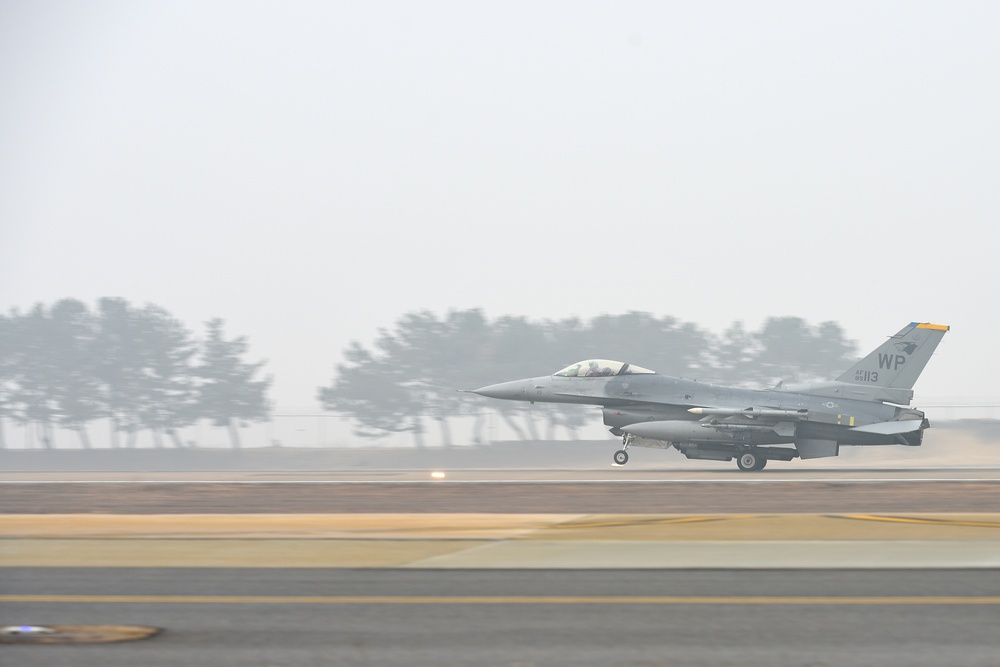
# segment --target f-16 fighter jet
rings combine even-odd
[[[612,434],[622,437],[623,447],[613,454],[615,464],[627,464],[629,447],[675,448],[689,458],[736,462],[741,471],[761,471],[769,460],[809,459],[838,456],[842,445],[892,445],[919,446],[929,422],[922,411],[910,408],[914,384],[949,326],[912,322],[832,382],[780,386],[767,391],[728,387],[663,375],[629,363],[598,359],[575,363],[551,375],[490,385],[473,391],[477,394],[496,399],[599,405]]]

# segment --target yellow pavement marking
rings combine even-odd
[[[992,536],[987,529],[1000,527],[1000,514],[928,514],[903,517],[865,514],[682,515],[622,514],[329,514],[172,515],[0,514],[0,540],[36,539],[171,540],[177,539],[346,540],[449,540],[564,539],[666,541],[920,539],[978,539]]]
[[[922,515],[911,521],[844,521],[852,516],[878,516],[874,515],[833,515],[799,514],[686,516],[672,515],[588,515],[525,533],[514,539],[521,540],[589,540],[693,542],[711,541],[791,541],[896,540],[921,540],[988,539],[997,537],[996,532],[988,529],[1000,526],[1000,514]]]
[[[416,561],[452,553],[491,542],[472,540],[312,540],[278,539],[269,540],[213,539],[188,540],[79,539],[26,539],[0,540],[0,566],[7,567],[223,567],[282,568],[293,567],[316,568],[371,568],[404,566]]]
[[[412,514],[169,514],[147,515],[109,514],[0,514],[0,537],[39,538],[154,538],[161,539],[210,537],[214,538],[319,539],[505,539],[584,516],[579,514]]]
[[[958,540],[1000,551],[1000,513],[970,514],[924,514],[905,517],[869,514],[818,515],[812,514],[740,515],[593,514],[393,514],[181,515],[0,515],[0,567],[401,567],[469,550],[470,556],[498,547],[526,546],[518,553],[533,554],[530,546],[543,542],[563,545],[620,543],[627,552],[631,545],[661,545],[665,548],[684,543],[738,544],[763,543],[820,543],[921,541],[943,547]]]
[[[827,515],[833,518],[837,518],[868,521],[875,521],[893,523],[921,524],[939,526],[968,526],[977,527],[1000,528],[1000,521],[976,521],[942,518],[884,516],[870,515],[862,515]]]
[[[861,596],[849,597],[827,596],[730,596],[724,597],[702,596],[225,596],[142,595],[0,595],[0,602],[38,603],[179,604],[318,604],[341,605],[450,604],[483,605],[490,604],[541,604],[556,605],[579,604],[601,605],[644,604],[669,605],[1000,605],[1000,596]]]
[[[599,528],[629,526],[644,526],[707,522],[747,517],[741,515],[675,517],[634,515],[629,517],[617,519],[606,519],[587,521],[576,521],[572,520],[551,526],[555,529],[578,528]],[[604,515],[596,515],[599,517]]]

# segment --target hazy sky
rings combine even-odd
[[[555,318],[637,310],[678,317],[718,332],[737,319],[754,328],[772,314],[840,322],[865,352],[912,320],[953,326],[916,388],[919,400],[1000,396],[998,227],[1000,212],[1000,4],[993,2],[341,2],[60,2],[0,0],[0,310],[70,297],[120,296],[163,306],[195,328],[213,315],[227,319],[229,332],[249,336],[254,357],[268,358],[279,406],[310,406],[350,340],[370,341],[406,311],[481,308],[491,317],[508,314]],[[574,360],[559,358],[544,373]]]

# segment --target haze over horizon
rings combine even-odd
[[[993,351],[1000,315],[989,299],[999,282],[992,240],[1000,212],[1000,41],[1000,6],[987,2],[766,3],[464,3],[184,2],[159,4],[1,0],[0,19],[0,312],[72,296],[92,305],[102,295],[158,304],[199,332],[210,317],[224,318],[228,334],[249,337],[252,359],[267,358],[277,406],[313,406],[350,340],[368,343],[406,312],[481,309],[490,317],[521,315],[537,320],[638,311],[669,315],[719,333],[738,319],[755,329],[770,315],[838,322],[863,355],[912,320],[953,326],[916,386],[916,402],[999,398],[1000,363]],[[550,372],[573,360],[553,359]]]

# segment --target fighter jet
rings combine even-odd
[[[931,426],[922,411],[907,407],[913,398],[912,387],[950,326],[915,322],[909,324],[833,381],[807,384],[781,384],[770,390],[734,388],[663,375],[631,363],[594,359],[573,364],[551,375],[495,384],[476,389],[473,393],[496,399],[602,405],[604,421],[613,435],[622,437],[622,448],[615,452],[612,460],[621,466],[628,462],[630,447],[675,448],[690,459],[731,461],[735,458],[741,471],[759,471],[771,460],[811,459],[838,456],[842,445],[891,445],[920,446],[924,430]]]

